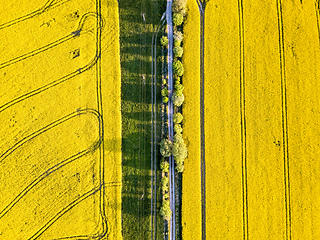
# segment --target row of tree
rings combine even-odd
[[[188,154],[187,147],[183,139],[183,132],[182,121],[183,123],[182,106],[185,98],[183,93],[184,87],[182,84],[182,77],[184,73],[184,68],[181,59],[183,55],[183,24],[187,9],[186,5],[188,0],[174,0],[172,4],[174,33],[173,37],[174,39],[174,46],[173,51],[174,57],[173,66],[174,80],[175,78],[174,87],[174,91],[172,95],[172,101],[174,105],[174,113],[173,117],[174,129],[173,143],[167,138],[163,139],[160,144],[160,152],[163,157],[161,162],[162,176],[161,187],[162,185],[163,201],[160,213],[167,220],[171,218],[171,213],[169,197],[169,180],[168,176],[169,172],[169,166],[168,157],[173,155],[175,160],[175,168],[177,172],[182,173],[184,169],[184,161]],[[161,93],[163,97],[163,103],[167,104],[169,100],[167,95],[169,94],[166,82],[164,79],[162,92]],[[164,35],[160,40],[161,45],[164,47],[168,47],[168,38]]]

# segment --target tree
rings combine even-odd
[[[165,200],[169,199],[169,195],[170,194],[166,193],[164,195],[163,193],[163,197]]]
[[[172,154],[175,158],[177,163],[178,162],[183,163],[184,159],[187,157],[188,153],[186,144],[185,144],[181,133],[176,133],[174,137],[174,141],[172,150]]]
[[[184,165],[182,164],[176,164],[176,168],[175,168],[178,173],[182,173],[184,170]]]
[[[174,61],[172,67],[173,65],[173,70],[174,74],[178,76],[182,76],[184,72],[184,69],[182,64],[179,60],[175,60],[177,61]]]
[[[173,140],[174,142],[179,143],[183,142],[183,136],[180,132],[180,134],[175,134],[173,138]]]
[[[183,22],[183,15],[179,13],[174,13],[173,16],[172,20],[174,25],[176,26],[180,26]]]
[[[161,170],[165,173],[169,172],[169,163],[168,162],[163,160],[160,165]]]
[[[183,48],[180,46],[176,46],[175,48],[174,46],[173,52],[176,57],[182,57],[183,53]]]
[[[161,182],[162,187],[162,191],[163,193],[168,192],[169,192],[169,178],[167,176],[163,176]]]
[[[163,195],[164,194],[166,193],[169,192],[169,178],[166,176],[164,176],[161,181]]]
[[[181,124],[174,124],[174,132],[176,133],[180,133],[181,134],[183,130],[181,126]]]
[[[175,31],[173,36],[174,40],[182,42],[183,38],[183,33],[180,31]]]
[[[164,200],[162,204],[162,206],[160,210],[160,214],[162,215],[165,220],[169,221],[171,217],[172,213],[170,206],[170,204],[169,200]]]
[[[163,85],[167,85],[165,84],[167,83],[165,78],[163,78],[162,81]]]
[[[181,123],[183,119],[183,117],[181,113],[174,113],[173,116],[173,122],[176,123]]]
[[[183,137],[181,133],[176,133],[174,137],[174,141],[172,151],[172,153],[174,157],[176,165],[176,168],[177,172],[183,172],[184,168],[184,159],[187,157],[188,153],[187,147],[185,143],[184,142]]]
[[[187,157],[187,150],[186,146],[183,141],[183,143],[174,143],[173,146],[173,151],[172,151],[176,161],[182,163],[185,158]]]
[[[163,97],[167,97],[169,93],[167,88],[166,87],[161,90],[161,94]]]
[[[172,143],[171,141],[167,139],[163,139],[160,143],[160,152],[163,157],[169,157],[172,153]]]
[[[175,81],[175,85],[182,83],[181,82],[181,78],[178,76],[174,76]]]
[[[184,159],[182,158],[176,157],[175,160],[176,165],[183,165],[184,163]]]
[[[184,95],[181,93],[179,96],[175,91],[172,96],[172,100],[174,105],[178,107],[179,107],[183,104],[184,100]]]
[[[181,41],[175,40],[174,41],[174,45],[175,47],[180,46],[181,46]]]
[[[161,45],[165,47],[168,46],[168,41],[169,43],[167,36],[162,36],[160,40]]]
[[[187,10],[186,3],[187,5],[187,0],[174,0],[172,5],[172,9],[174,13],[179,13],[185,15]]]
[[[182,95],[184,88],[184,86],[182,84],[178,83],[176,83],[175,86],[175,92],[177,96],[178,96]]]
[[[168,103],[169,99],[168,97],[163,97],[163,102],[164,104]]]

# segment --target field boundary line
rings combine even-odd
[[[286,83],[285,60],[284,34],[282,4],[282,0],[276,0],[277,4],[278,29],[279,35],[279,48],[280,64],[281,86],[281,94],[282,116],[282,121],[283,143],[283,149],[284,171],[285,198],[286,225],[286,240],[292,240],[291,227],[291,205],[290,186],[289,163],[288,139],[287,108],[287,92]]]
[[[246,130],[245,97],[245,66],[244,61],[245,63],[244,40],[244,27],[243,4],[243,0],[238,0],[239,29],[240,53],[240,114],[241,120],[240,118],[241,138],[241,157],[242,179],[242,195],[243,227],[243,239],[245,240],[249,239],[249,234],[248,213],[248,201],[247,168],[247,157],[246,134]]]
[[[315,3],[315,10],[317,22],[318,37],[319,39],[319,48],[320,46],[320,26],[319,19],[320,15],[319,17],[320,5],[320,0],[317,0]]]
[[[201,139],[201,194],[202,216],[202,240],[206,240],[206,191],[205,168],[205,105],[204,101],[205,97],[205,82],[204,63],[205,39],[204,35],[205,27],[205,18],[204,7],[201,14],[200,15],[200,24],[201,34],[200,32],[201,37],[200,48],[202,52],[200,62],[201,81],[200,82],[200,111]]]

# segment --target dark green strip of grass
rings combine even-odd
[[[130,240],[150,239],[150,233],[151,229],[150,220],[150,206],[151,202],[150,198],[151,188],[150,168],[151,128],[151,89],[150,85],[151,81],[151,49],[153,24],[158,24],[164,10],[165,0],[120,0],[119,4],[120,18],[120,40],[121,62],[122,88],[122,105],[121,109],[122,113],[122,163],[123,173],[122,208],[122,227],[123,239]],[[163,239],[163,221],[158,213],[157,222],[157,239]],[[158,63],[158,75],[160,76],[161,63]],[[160,205],[160,199],[158,199],[158,210]],[[158,48],[158,56],[160,56],[160,48]],[[158,125],[160,128],[160,119],[158,119]]]

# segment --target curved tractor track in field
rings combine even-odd
[[[200,73],[200,116],[201,138],[201,217],[202,221],[201,226],[202,224],[202,240],[206,240],[206,181],[205,179],[206,175],[205,150],[205,108],[204,103],[205,93],[204,88],[205,90],[205,84],[204,61],[204,57],[205,51],[204,53],[205,39],[204,35],[205,23],[205,7],[209,0],[196,0],[198,7],[200,15]]]
[[[13,25],[29,19],[39,15],[53,8],[63,4],[71,0],[48,0],[42,7],[36,10],[25,15],[12,20],[11,21],[0,24],[0,30],[9,27]]]

